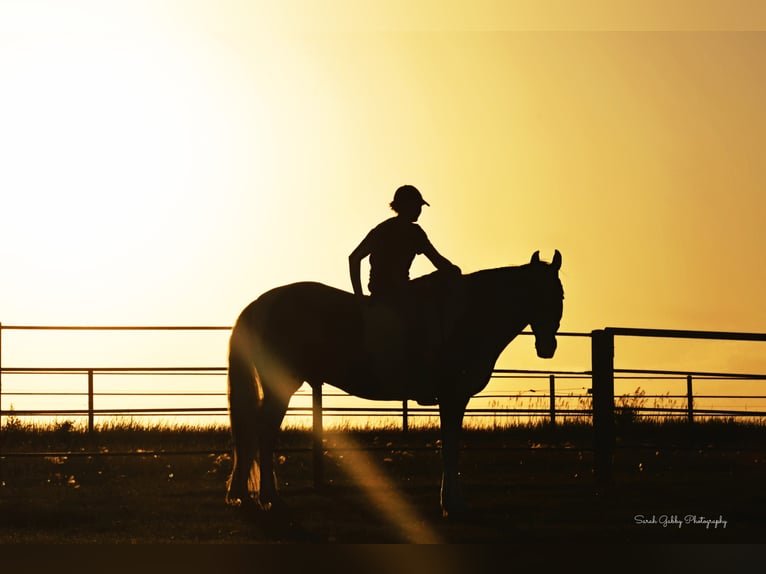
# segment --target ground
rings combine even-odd
[[[260,513],[224,505],[225,484],[232,462],[225,449],[198,450],[193,454],[72,454],[68,456],[8,456],[2,459],[0,497],[0,543],[290,543],[517,543],[521,542],[570,543],[585,542],[662,543],[761,543],[766,537],[766,494],[762,487],[766,478],[766,449],[761,442],[709,445],[621,445],[615,456],[614,484],[598,487],[592,476],[592,455],[586,444],[522,442],[486,432],[465,438],[461,464],[462,478],[469,509],[464,517],[443,519],[439,509],[440,456],[437,435],[389,433],[376,436],[374,432],[354,437],[354,448],[349,448],[348,433],[327,436],[325,458],[325,483],[320,489],[313,486],[311,452],[299,443],[278,453],[279,484],[288,510],[278,513]]]

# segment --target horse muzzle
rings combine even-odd
[[[537,353],[538,357],[544,359],[549,359],[554,357],[557,347],[557,342],[555,338],[545,341],[536,340],[535,346]]]

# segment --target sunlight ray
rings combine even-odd
[[[381,513],[388,523],[400,531],[408,543],[425,544],[437,544],[441,543],[438,533],[430,527],[410,501],[400,491],[400,487],[386,475],[386,471],[363,449],[361,444],[357,444],[348,433],[337,433],[337,446],[344,451],[344,461],[340,467],[354,482],[362,487],[367,498]]]

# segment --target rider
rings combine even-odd
[[[360,276],[360,265],[363,258],[370,256],[370,278],[368,287],[372,296],[388,299],[396,299],[403,296],[409,284],[409,270],[416,254],[424,254],[438,270],[449,271],[460,275],[460,269],[436,251],[424,231],[416,222],[421,214],[423,205],[428,205],[417,188],[411,185],[404,185],[397,189],[390,207],[397,215],[383,222],[370,231],[349,257],[350,273],[354,293],[359,296],[363,294]]]
[[[417,188],[411,185],[403,185],[397,189],[390,207],[397,215],[384,221],[370,231],[349,257],[349,265],[351,280],[354,292],[359,297],[363,296],[360,274],[361,261],[366,257],[370,256],[370,276],[368,288],[373,299],[395,304],[405,315],[412,315],[414,300],[410,291],[409,270],[416,254],[424,254],[438,270],[453,275],[460,275],[460,269],[436,251],[424,231],[416,222],[421,214],[423,205],[428,205]],[[425,398],[418,402],[434,404],[429,399]]]

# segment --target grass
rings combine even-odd
[[[169,453],[184,452],[201,454],[230,452],[232,447],[229,427],[225,425],[199,426],[159,423],[149,425],[131,420],[116,419],[97,425],[94,432],[90,433],[85,425],[66,420],[43,424],[23,421],[12,416],[6,417],[0,436],[2,452],[9,455],[15,453],[118,454],[139,454],[147,452]],[[703,420],[690,425],[684,418],[672,417],[659,418],[638,415],[639,409],[622,410],[618,408],[615,417],[618,448],[649,447],[653,445],[680,448],[744,448],[766,444],[766,425],[763,420],[739,421],[732,418]],[[544,447],[591,449],[594,431],[588,419],[573,418],[554,425],[545,419],[529,422],[503,425],[491,424],[464,427],[462,438],[464,449],[490,442],[501,448],[537,448]],[[326,449],[336,446],[339,438],[371,448],[398,446],[409,448],[438,448],[441,443],[439,429],[435,423],[412,426],[406,434],[398,425],[354,425],[347,423],[325,427],[323,435]],[[311,449],[313,438],[310,428],[285,425],[279,434],[278,449],[290,451]]]
[[[615,486],[597,487],[592,479],[592,428],[586,420],[573,420],[553,426],[546,422],[469,428],[463,433],[461,471],[472,513],[463,521],[443,521],[438,512],[438,487],[441,469],[439,428],[424,424],[404,433],[397,426],[337,425],[325,429],[325,486],[314,489],[310,430],[288,426],[281,432],[277,456],[279,485],[290,507],[289,519],[248,515],[224,506],[225,482],[231,470],[230,437],[227,426],[144,425],[125,419],[98,425],[94,433],[69,420],[39,426],[11,417],[4,418],[0,464],[0,543],[97,543],[409,542],[422,531],[443,542],[569,542],[597,540],[611,542],[760,542],[766,534],[763,517],[766,500],[762,487],[766,476],[766,426],[762,421],[708,420],[689,426],[684,420],[642,417],[639,409],[630,416],[617,416],[618,448],[615,458]],[[690,527],[674,530],[637,526],[632,518],[637,514],[724,515],[730,526],[714,531]],[[410,512],[407,519],[393,515],[386,505],[394,499]],[[40,456],[12,456],[24,452],[45,453]],[[362,450],[345,450],[350,443]]]

